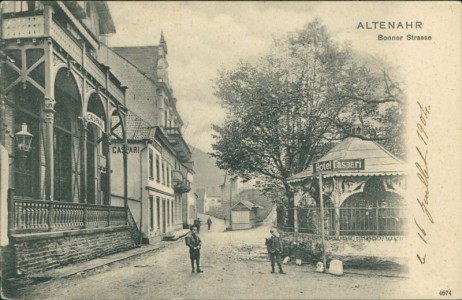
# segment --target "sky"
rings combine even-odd
[[[461,69],[461,5],[457,2],[326,2],[116,2],[108,1],[117,32],[110,40],[109,46],[133,46],[158,45],[162,29],[168,46],[169,77],[176,97],[178,110],[184,122],[183,133],[188,144],[209,152],[213,142],[211,124],[221,124],[225,115],[213,93],[213,80],[221,66],[231,68],[240,59],[250,59],[263,55],[271,45],[273,38],[301,29],[303,25],[319,17],[336,42],[351,41],[352,48],[363,53],[378,56],[396,68],[396,73],[401,76],[403,89],[408,101],[407,138],[409,174],[407,181],[407,197],[410,201],[411,220],[416,219],[425,226],[427,244],[418,239],[416,226],[411,228],[413,233],[409,237],[409,247],[403,249],[411,257],[413,277],[409,282],[410,286],[416,293],[416,297],[439,298],[438,291],[449,288],[460,291],[460,272],[462,265],[460,254],[462,243],[459,230],[462,226],[460,215],[462,208],[460,183],[462,174],[456,166],[462,166],[460,152],[462,148]],[[396,22],[422,22],[423,26],[419,29],[358,29],[359,22],[371,22],[375,21]],[[420,206],[415,200],[428,188],[430,192],[427,202],[435,223],[426,222]],[[430,175],[428,187],[422,186],[415,164],[419,162],[424,164]],[[432,107],[429,119],[422,126],[420,105]],[[417,135],[418,126],[425,129],[430,141],[424,145]],[[407,34],[431,36],[431,40],[424,41],[406,40]],[[400,41],[382,41],[378,39],[379,34],[405,37]],[[426,265],[416,261],[416,253],[425,254],[427,259]],[[416,152],[416,145],[424,149],[425,156]]]
[[[158,45],[162,30],[168,45],[169,76],[175,96],[178,100],[177,107],[184,122],[183,135],[189,144],[207,152],[211,151],[213,142],[211,124],[222,124],[225,114],[214,94],[213,81],[220,67],[230,68],[241,59],[252,59],[263,55],[271,46],[273,39],[301,29],[305,24],[318,18],[326,25],[333,39],[340,43],[347,41],[359,52],[379,56],[398,69],[408,67],[412,70],[414,61],[407,59],[413,55],[413,45],[403,48],[403,43],[395,42],[377,42],[377,33],[402,34],[407,32],[364,30],[357,29],[359,22],[386,21],[422,21],[424,29],[420,31],[411,31],[411,33],[430,34],[438,32],[438,26],[429,26],[430,22],[440,22],[444,17],[433,14],[434,3],[419,3],[419,10],[415,9],[415,3],[409,2],[382,3],[374,2],[222,2],[195,2],[107,1],[118,32],[109,39],[109,46],[131,46]],[[409,65],[403,64],[404,57]]]
[[[358,41],[366,38],[356,31],[357,21],[362,20],[360,11],[350,13],[346,19],[343,10],[351,9],[353,4],[297,2],[160,2],[109,1],[109,6],[118,32],[110,38],[109,46],[129,46],[158,45],[162,30],[168,45],[169,76],[175,96],[178,100],[177,107],[184,122],[183,133],[188,143],[207,152],[212,150],[211,146],[213,142],[211,124],[222,124],[225,114],[213,93],[213,81],[220,67],[232,67],[238,60],[255,58],[264,54],[270,47],[274,39],[301,28],[316,17],[320,17],[335,39],[340,42],[351,39]],[[385,14],[388,8],[383,8],[381,14]]]

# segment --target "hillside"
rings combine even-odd
[[[215,164],[215,159],[211,158],[207,153],[197,148],[190,146],[192,154],[192,159],[194,162],[194,169],[195,173],[193,187],[197,188],[209,186],[218,186],[223,184],[224,177],[225,171],[218,169]]]

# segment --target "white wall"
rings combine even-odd
[[[141,193],[140,186],[142,178],[141,169],[141,161],[145,161],[146,151],[144,150],[145,145],[141,143],[128,145],[137,152],[128,153],[127,157],[128,193],[128,198],[141,199]],[[123,144],[111,144],[110,148],[111,162],[111,194],[123,197],[124,195],[124,183],[123,160],[123,154],[118,152],[121,148]]]

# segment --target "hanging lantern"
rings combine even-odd
[[[15,139],[17,147],[20,151],[25,152],[29,152],[31,148],[31,144],[33,136],[32,134],[28,132],[27,126],[26,122],[21,125],[21,131],[15,133]]]

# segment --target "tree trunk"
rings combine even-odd
[[[293,232],[294,230],[294,206],[294,193],[289,191],[286,192],[287,200],[287,211],[288,209],[287,223],[286,228],[287,226],[287,231]]]

